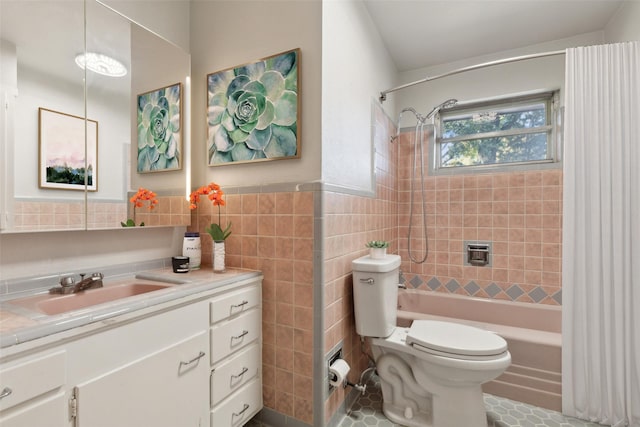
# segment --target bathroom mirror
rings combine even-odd
[[[185,106],[189,88],[190,56],[183,50],[95,0],[26,1],[4,0],[0,3],[1,74],[0,99],[7,109],[0,119],[4,131],[0,135],[1,171],[0,200],[2,213],[0,231],[4,233],[36,231],[121,228],[121,223],[134,216],[129,198],[141,187],[154,191],[160,203],[151,213],[146,207],[138,208],[137,226],[144,219],[147,225],[188,225],[189,217],[184,195],[186,179],[189,169],[185,152],[188,148],[184,130],[191,124]],[[181,97],[172,102],[179,110],[179,128],[173,129],[179,139],[173,148],[179,157],[179,163],[171,168],[158,167],[151,172],[138,173],[138,96],[179,84]],[[95,52],[117,60],[125,68],[119,77],[103,75],[110,60],[100,59],[98,72],[82,69],[76,62],[76,57],[83,52]],[[60,174],[62,185],[51,184]]]

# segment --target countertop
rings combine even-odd
[[[134,280],[138,283],[162,283],[175,285],[159,290],[116,300],[54,315],[44,314],[17,302],[22,299],[41,296],[46,299],[49,288],[35,289],[28,294],[6,295],[0,301],[0,349],[27,342],[50,335],[136,311],[214,289],[243,280],[261,276],[260,272],[251,270],[229,269],[223,273],[213,273],[211,269],[202,269],[180,274],[174,273],[169,267],[110,278],[105,276],[104,287],[114,286]]]

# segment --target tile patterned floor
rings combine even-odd
[[[487,415],[487,421],[488,427],[601,427],[601,425],[563,416],[561,413],[540,408],[530,405],[491,395],[485,394],[484,399]],[[379,380],[375,375],[367,383],[367,393],[356,401],[349,412],[340,423],[338,427],[401,427],[400,425],[390,422],[382,413],[382,395],[379,385]],[[246,427],[272,427],[253,420],[248,423]]]

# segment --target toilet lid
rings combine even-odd
[[[507,350],[507,343],[503,338],[494,333],[467,325],[449,322],[426,320],[417,320],[411,325],[405,342],[410,345],[416,344],[415,348],[423,350],[434,350],[455,355],[474,356],[484,356],[497,355],[503,353]]]

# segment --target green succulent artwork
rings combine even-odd
[[[149,172],[181,169],[180,157],[181,135],[181,82],[171,86],[138,95],[137,118],[138,149],[137,162],[137,172]]]
[[[207,75],[208,97],[208,149],[209,165],[216,165],[283,158],[299,157],[298,90],[299,49],[295,49],[249,64]]]

